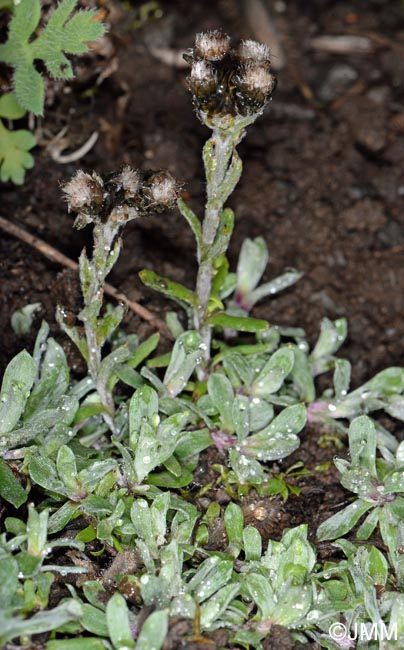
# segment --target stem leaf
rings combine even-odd
[[[159,275],[153,271],[147,270],[142,270],[139,274],[140,278],[145,285],[171,298],[180,304],[184,308],[187,310],[189,305],[190,306],[196,307],[198,302],[196,294],[192,291],[181,284]]]
[[[181,198],[178,202],[178,207],[182,215],[186,220],[191,228],[196,240],[198,255],[198,260],[202,246],[202,237],[201,224],[198,218],[189,206]]]
[[[248,317],[241,317],[229,315],[224,312],[219,312],[209,317],[206,322],[207,325],[211,325],[234,329],[240,331],[254,333],[268,328],[269,326],[268,322],[264,320]]]

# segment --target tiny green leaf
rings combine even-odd
[[[160,338],[159,332],[152,335],[138,346],[132,356],[128,358],[127,364],[133,368],[137,368],[156,348],[159,342]]]
[[[24,489],[7,464],[3,459],[0,459],[0,496],[7,501],[12,504],[15,508],[19,508],[27,500],[28,496]]]
[[[231,209],[227,208],[221,213],[219,226],[212,246],[210,250],[210,256],[213,260],[227,251],[233,230],[234,224],[234,213]]]
[[[198,218],[189,206],[180,198],[178,202],[178,207],[181,213],[187,221],[193,232],[197,245],[197,250],[199,255],[202,245],[202,239],[201,224]]]
[[[269,259],[268,250],[265,241],[261,236],[256,238],[244,240],[240,252],[237,269],[237,285],[236,292],[243,296],[245,296],[255,289],[259,282],[265,270]]]
[[[273,353],[269,360],[255,379],[250,391],[254,395],[258,397],[264,397],[270,394],[277,392],[293,369],[294,361],[294,352],[292,348],[284,347]]]
[[[168,630],[168,614],[164,611],[156,611],[149,616],[144,623],[141,630],[136,643],[136,650],[159,650],[161,649]]]
[[[236,557],[239,555],[242,546],[243,534],[243,525],[244,519],[242,509],[235,503],[230,503],[226,508],[224,515],[224,522],[229,543],[228,552]]]
[[[353,528],[363,514],[373,507],[371,503],[358,499],[345,508],[322,523],[319,527],[317,533],[318,541],[322,541],[336,539],[343,536]]]
[[[207,318],[206,324],[215,326],[219,326],[245,332],[250,332],[254,333],[266,329],[268,329],[269,325],[267,321],[249,317],[243,317],[233,316],[223,312],[218,312]]]
[[[195,369],[202,359],[202,339],[196,331],[191,330],[183,333],[177,340],[174,345],[169,365],[164,376],[163,382],[167,389],[171,397],[175,397],[182,391]]]
[[[190,306],[197,307],[197,297],[195,293],[181,284],[173,281],[154,272],[149,270],[143,270],[139,272],[139,277],[145,285],[173,299],[186,309]]]

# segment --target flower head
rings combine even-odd
[[[191,72],[187,80],[188,86],[193,96],[194,103],[202,120],[208,124],[213,116],[256,116],[262,111],[276,86],[276,80],[270,69],[269,49],[266,45],[252,40],[245,40],[233,46],[230,37],[218,31],[210,31],[197,35],[194,48],[185,57],[186,61],[191,64]]]
[[[178,197],[179,186],[174,177],[167,171],[149,173],[133,169],[129,166],[125,166],[119,173],[107,174],[102,178],[95,172],[91,175],[79,170],[73,178],[63,186],[63,191],[68,202],[68,209],[78,214],[75,223],[76,227],[81,228],[90,223],[94,222],[98,223],[109,221],[123,224],[130,220],[173,207]]]
[[[241,62],[247,63],[248,62],[257,64],[270,63],[270,54],[269,49],[266,45],[253,40],[243,40],[240,44],[237,50],[238,56]]]
[[[194,52],[197,58],[203,59],[206,61],[221,61],[228,53],[230,49],[230,37],[219,30],[214,30],[205,32],[198,33],[195,39],[195,45]]]
[[[266,102],[276,87],[276,79],[267,66],[249,64],[240,70],[239,74],[235,76],[234,83],[237,89],[236,98],[241,104],[252,112],[258,112]]]
[[[134,170],[128,165],[122,169],[122,171],[113,179],[116,184],[121,186],[124,191],[133,197],[139,192],[141,185],[141,176],[138,170]]]
[[[148,198],[148,207],[153,207],[158,210],[169,208],[174,206],[178,197],[178,193],[179,187],[175,178],[167,171],[155,173],[149,178],[147,185],[145,185],[144,192],[147,201]]]
[[[104,199],[104,184],[102,178],[95,172],[91,175],[79,169],[69,182],[61,187],[67,201],[69,211],[79,213],[75,222],[76,228],[82,228],[89,223],[96,221],[101,210]]]
[[[89,209],[97,205],[101,205],[103,198],[103,181],[95,172],[91,175],[82,170],[78,170],[71,180],[62,187],[62,190],[68,203],[69,210],[78,211],[86,208]]]
[[[215,70],[211,64],[201,60],[193,62],[190,75],[187,80],[189,87],[194,94],[204,94],[208,95],[213,92],[217,86],[217,75]]]

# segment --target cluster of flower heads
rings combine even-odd
[[[192,66],[190,75],[187,79],[188,85],[193,95],[194,102],[199,112],[210,117],[214,115],[240,115],[245,116],[259,113],[265,106],[276,86],[276,78],[271,72],[268,46],[252,40],[245,40],[233,45],[229,36],[219,31],[215,30],[197,34],[194,48],[184,55],[185,60]]]
[[[123,223],[132,219],[159,212],[174,207],[179,195],[179,186],[174,177],[168,171],[154,172],[137,171],[126,165],[119,174],[110,174],[102,177],[94,171],[91,175],[80,170],[62,188],[68,203],[69,210],[78,214],[75,224],[79,229],[92,222],[104,222],[108,220]]]

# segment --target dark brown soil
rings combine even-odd
[[[279,324],[306,328],[310,341],[314,343],[322,317],[348,317],[350,336],[342,351],[353,364],[353,379],[355,386],[387,366],[404,364],[404,212],[403,208],[404,186],[404,7],[399,0],[363,0],[334,2],[325,0],[262,2],[270,7],[289,63],[278,72],[278,88],[273,102],[239,147],[245,174],[230,201],[238,216],[229,256],[234,266],[243,238],[262,235],[268,243],[272,261],[264,279],[270,279],[290,265],[304,271],[304,277],[293,289],[256,307],[255,315]],[[43,239],[74,260],[90,240],[88,231],[74,231],[58,187],[79,167],[104,173],[126,164],[151,169],[167,168],[184,183],[184,191],[195,210],[201,213],[205,199],[201,148],[209,132],[197,122],[184,81],[187,71],[160,62],[150,54],[150,47],[190,48],[195,32],[219,26],[236,37],[257,36],[244,13],[249,0],[174,0],[161,2],[164,16],[137,29],[118,1],[102,2],[110,11],[110,32],[102,47],[75,66],[79,78],[65,90],[49,85],[49,104],[42,128],[42,143],[49,143],[65,125],[69,152],[78,148],[95,129],[101,134],[94,148],[78,163],[61,165],[51,159],[49,146],[37,149],[35,167],[21,189],[8,184],[2,188],[1,215]],[[31,347],[35,333],[18,338],[9,326],[12,312],[28,303],[41,302],[43,306],[34,326],[44,317],[60,340],[64,340],[54,320],[55,301],[77,301],[77,280],[31,248],[4,234],[0,239],[0,329],[0,367],[24,346]],[[110,281],[128,296],[161,315],[173,306],[142,286],[137,274],[144,266],[193,286],[196,268],[192,235],[177,212],[129,224],[125,232],[123,252]],[[336,449],[323,450],[306,434],[301,448],[286,464],[302,460],[314,473],[298,482],[302,492],[283,503],[279,497],[262,499],[251,494],[242,505],[247,519],[251,524],[257,507],[261,507],[256,523],[266,539],[279,538],[283,529],[310,520],[310,537],[314,542],[316,526],[345,502],[347,494],[340,488],[335,470],[320,473],[313,468],[333,458]],[[352,34],[370,37],[371,52],[336,54],[313,49],[311,39],[317,36]],[[125,322],[127,329],[145,335],[150,329],[131,313]],[[170,631],[169,649],[188,633],[181,620]],[[330,558],[330,545],[319,551]],[[75,369],[80,373],[80,362],[74,357]],[[227,641],[216,639],[217,647]]]

